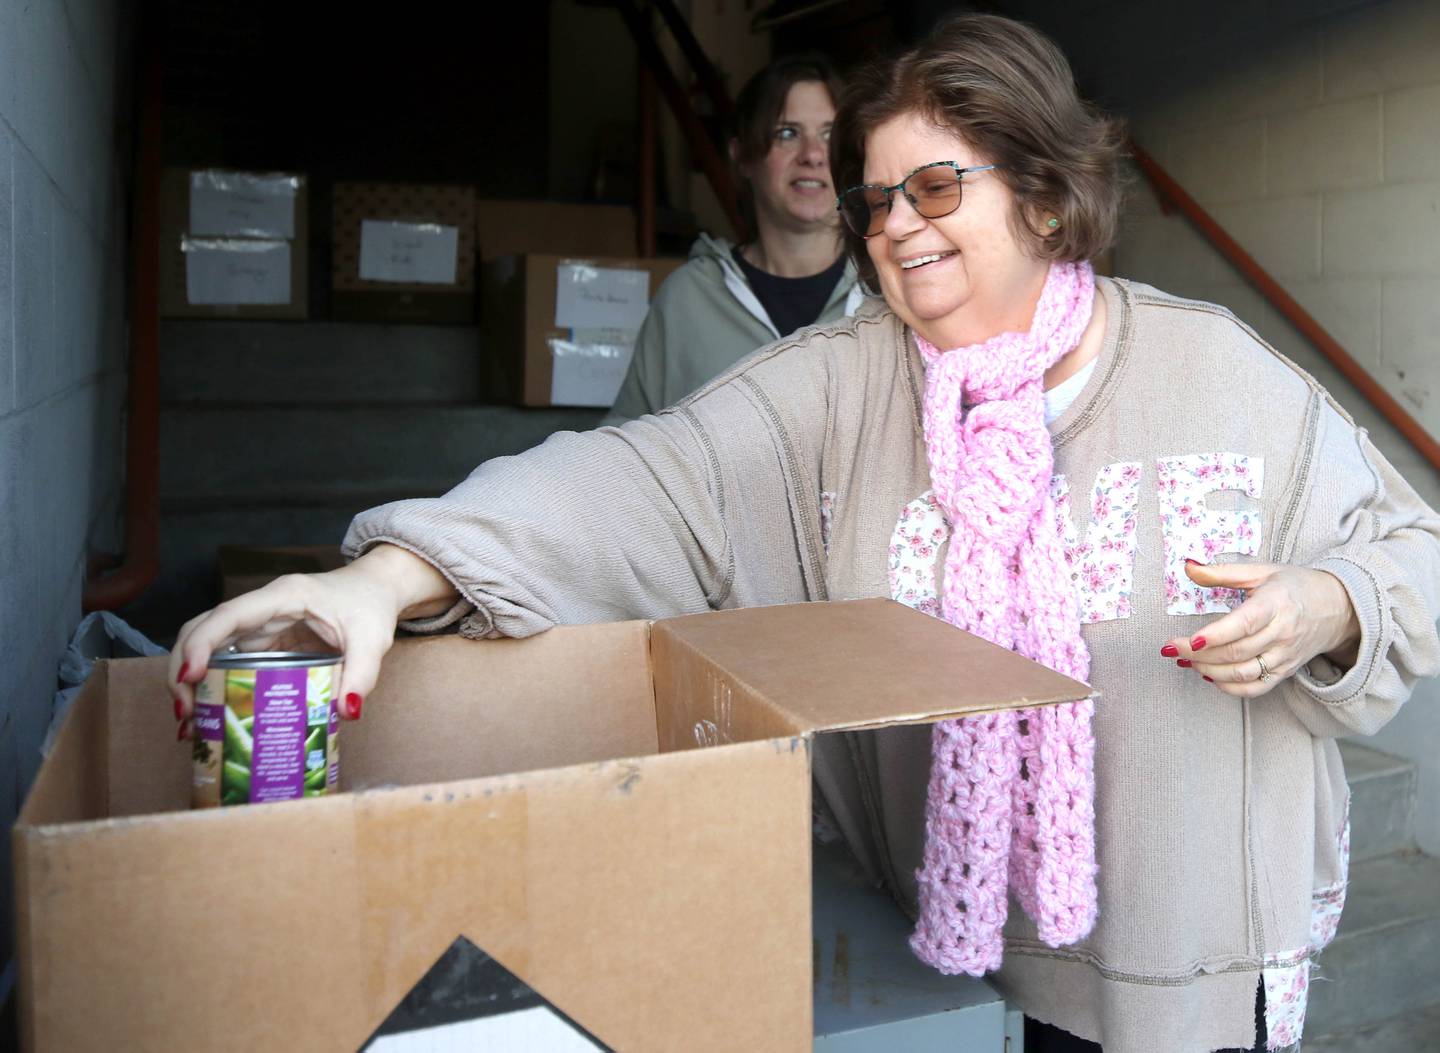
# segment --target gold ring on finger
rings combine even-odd
[[[1268,668],[1261,655],[1257,655],[1256,658],[1260,670],[1258,678],[1260,682],[1269,683],[1275,679],[1274,675]]]

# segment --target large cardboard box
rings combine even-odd
[[[163,316],[185,318],[304,319],[308,316],[308,259],[309,217],[307,184],[304,176],[294,173],[256,173],[211,169],[167,168],[162,174],[160,220],[161,245],[160,308]]]
[[[1086,686],[886,599],[732,610],[671,619],[559,628],[529,639],[474,642],[454,636],[401,640],[390,653],[362,721],[341,730],[342,784],[350,791],[328,798],[189,812],[189,744],[176,744],[163,658],[100,663],[76,703],[13,828],[23,1044],[30,1050],[229,1049],[356,1050],[459,936],[470,941],[600,1041],[617,1050],[807,1050],[812,1042],[811,739],[820,732],[911,723],[1087,696]]]
[[[320,546],[273,546],[221,545],[217,554],[217,571],[220,585],[221,601],[226,600],[261,587],[283,575],[321,573],[344,566],[345,560],[338,545]]]
[[[529,253],[492,260],[484,265],[482,280],[485,368],[482,373],[492,394],[523,406],[611,406],[628,369],[636,335],[655,291],[666,277],[686,261],[676,258],[642,259]]]
[[[337,320],[394,323],[473,323],[475,316],[475,196],[469,186],[336,182],[333,192],[332,316]]]
[[[519,199],[478,199],[476,205],[476,231],[481,263],[504,256],[532,253],[566,254],[573,256],[629,257],[637,253],[637,231],[633,210],[628,206],[591,204]]]

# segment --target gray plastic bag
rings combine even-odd
[[[42,756],[48,757],[68,709],[91,672],[95,659],[144,657],[168,654],[168,650],[157,645],[116,615],[106,611],[93,612],[82,619],[60,661],[59,676],[62,687],[55,696],[50,725],[41,748]]]

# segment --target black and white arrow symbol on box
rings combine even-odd
[[[495,959],[462,936],[454,942],[381,1025],[362,1049],[367,1053],[457,1053],[481,1050],[491,1053],[594,1053],[610,1049]]]

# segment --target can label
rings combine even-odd
[[[340,671],[338,663],[305,667],[212,668],[197,687],[193,738],[194,770],[192,804],[197,807],[269,802],[321,795],[338,787],[339,763],[339,718],[335,700]]]

